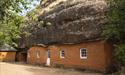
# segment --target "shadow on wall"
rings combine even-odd
[[[17,53],[16,57],[16,61],[21,62],[26,62],[27,60],[27,53],[25,52],[26,53],[22,52],[18,52],[20,53]]]

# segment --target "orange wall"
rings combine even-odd
[[[101,71],[105,71],[105,70],[109,65],[110,63],[111,65],[112,55],[112,49],[111,45],[103,41],[96,41],[94,42],[88,42],[79,44],[69,45],[51,45],[47,48],[41,47],[36,47],[38,46],[33,47],[28,50],[28,55],[29,53],[30,57],[27,57],[28,61],[28,63],[33,64],[45,64],[47,59],[47,50],[50,50],[51,54],[51,66],[52,66],[56,64],[64,65],[66,67],[84,68],[88,69],[92,69]],[[80,48],[86,48],[87,50],[87,59],[81,59],[80,56]],[[65,57],[64,59],[60,58],[60,51],[63,49],[65,52]],[[40,51],[40,58],[37,58],[36,53],[38,51]]]
[[[16,52],[0,52],[0,61],[11,61],[9,62],[14,61],[15,61],[15,58]]]
[[[27,58],[27,62],[30,64],[45,64],[46,62],[46,48],[40,47],[31,47],[28,51],[27,55],[28,53]],[[37,53],[36,55],[37,51],[40,51],[40,58],[37,58]]]
[[[103,71],[106,69],[109,64],[107,63],[109,63],[111,58],[110,59],[110,55],[108,59],[107,57],[107,54],[109,54],[112,52],[111,51],[107,51],[109,49],[105,48],[104,48],[105,46],[105,42],[103,41],[97,41],[95,42],[88,42],[80,44],[72,45],[54,45],[49,47],[51,51],[51,64],[59,64],[63,65],[62,64],[66,67],[70,67],[81,68],[93,69]],[[86,48],[87,50],[87,59],[81,59],[80,56],[80,48]],[[62,50],[62,48],[65,52],[65,57],[64,59],[60,58],[60,50]],[[110,53],[109,53],[107,52],[111,52]],[[106,50],[104,49],[106,49],[108,49]]]

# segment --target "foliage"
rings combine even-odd
[[[20,30],[25,32],[22,32],[22,34],[24,34],[25,35],[25,37],[27,37],[30,36],[32,31],[35,31],[33,29],[36,29],[36,27],[34,27],[36,23],[38,23],[37,15],[38,16],[41,10],[41,9],[39,5],[35,7],[37,7],[30,11],[26,14],[23,25],[20,28]],[[36,31],[36,30],[35,30]],[[31,32],[30,31],[31,31]]]
[[[12,19],[10,19],[6,22],[4,22],[0,23],[1,28],[0,29],[0,44],[4,44],[5,43],[16,46],[17,40],[20,36],[18,35],[20,35],[20,31],[19,30],[21,29],[19,29],[21,24],[22,24],[23,20],[23,17],[16,15],[12,17],[14,18]]]
[[[0,0],[0,11],[1,9],[0,14],[0,20],[7,20],[12,17],[13,17],[13,13],[17,13],[22,12],[22,9],[25,8],[27,9],[28,8],[27,5],[29,3],[28,0]]]
[[[110,5],[110,7],[107,15],[108,19],[108,25],[106,25],[105,29],[103,33],[103,34],[107,40],[111,40],[117,44],[116,48],[115,46],[116,50],[115,48],[116,55],[118,59],[121,63],[125,62],[125,0],[108,0],[108,1]]]
[[[119,63],[125,66],[125,44],[119,44],[121,45],[117,45],[115,51],[115,53],[118,59]]]
[[[38,16],[41,10],[41,8],[38,4],[38,6],[36,6],[36,8],[31,11],[27,13],[26,18],[27,16],[28,20],[33,21],[37,20],[37,14]]]
[[[30,4],[30,2],[34,1],[32,0],[0,0],[0,44],[4,44],[5,43],[16,46],[17,40],[18,37],[19,39],[20,31],[20,25],[21,25],[23,21],[23,17],[19,16],[18,13],[21,13],[23,9],[27,9],[28,8],[28,4]]]
[[[112,39],[116,41],[120,41],[118,42],[124,41],[125,37],[124,33],[125,35],[125,0],[110,0],[110,10],[107,15],[108,15],[109,22],[107,26],[106,25],[106,30],[104,30],[104,35],[107,35],[105,36],[106,38],[107,39]]]

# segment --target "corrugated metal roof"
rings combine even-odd
[[[7,44],[2,45],[0,47],[0,51],[18,51],[16,49]]]

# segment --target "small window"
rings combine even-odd
[[[62,50],[60,52],[60,58],[65,58],[65,52],[66,51]]]
[[[48,57],[49,59],[51,57],[50,52],[50,51],[49,49],[47,53]]]
[[[40,51],[37,51],[36,54],[37,58],[40,58]]]
[[[87,57],[87,50],[85,48],[81,48],[80,51],[80,58],[82,59],[86,59]]]

